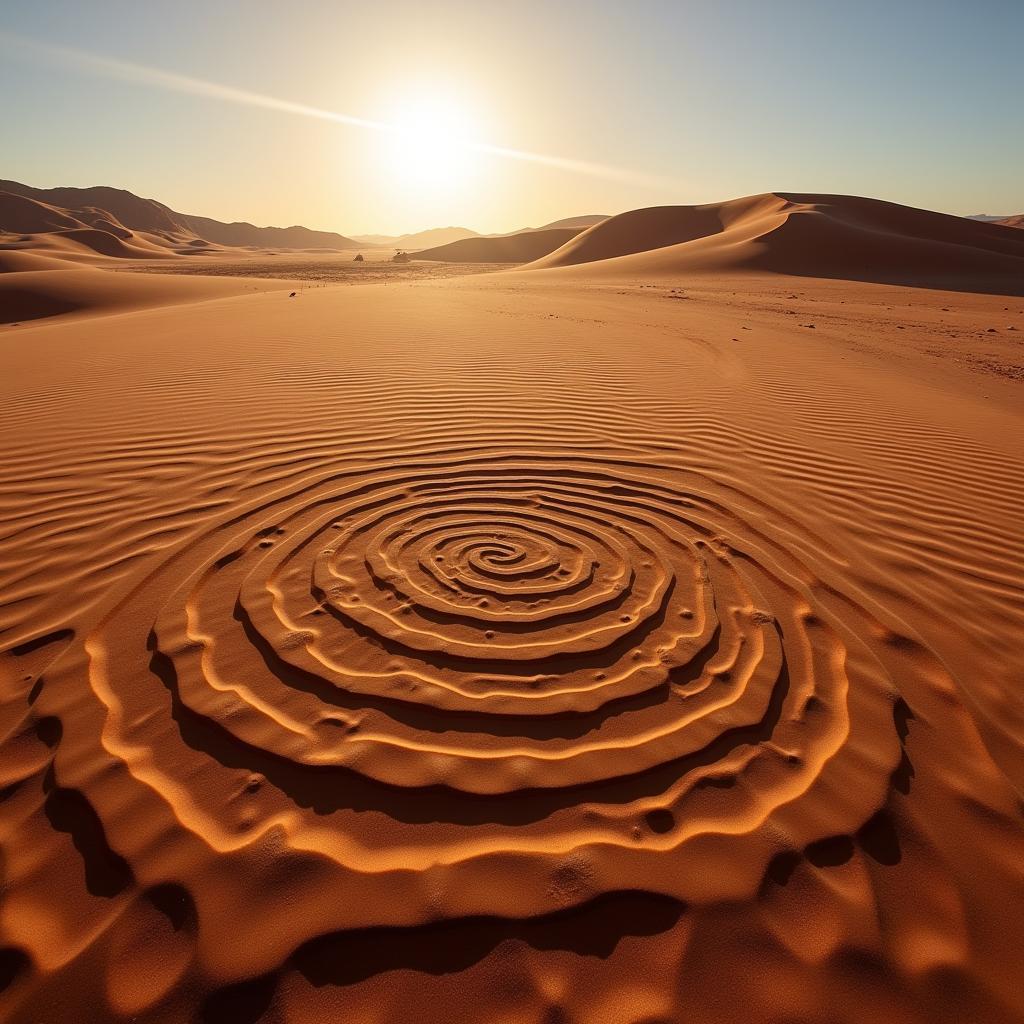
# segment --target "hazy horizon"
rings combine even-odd
[[[493,234],[587,213],[615,213],[639,207],[714,202],[772,190],[862,195],[960,215],[1024,211],[1024,138],[1010,131],[1024,87],[1024,70],[1014,51],[1024,25],[1024,6],[994,2],[967,10],[952,4],[863,5],[856,10],[792,2],[769,11],[747,0],[729,5],[643,3],[627,11],[615,4],[519,5],[514,13],[454,2],[373,10],[356,4],[301,3],[284,15],[270,4],[226,2],[203,8],[201,35],[189,5],[155,11],[120,2],[74,4],[50,0],[0,14],[0,85],[19,102],[5,104],[0,119],[7,151],[0,175],[38,187],[111,185],[194,215],[285,226],[295,224],[352,235],[398,235],[451,225]]]

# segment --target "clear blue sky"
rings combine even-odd
[[[840,2],[726,0],[510,2],[264,2],[3,0],[0,9],[0,175],[43,186],[115,184],[190,213],[265,223],[300,223],[352,233],[395,232],[455,223],[486,231],[508,230],[582,212],[610,213],[650,204],[709,202],[772,189],[862,194],[955,213],[1024,213],[1024,0]],[[228,100],[25,44],[12,35],[333,112],[413,127],[398,134]],[[583,169],[463,149],[461,138],[587,164]]]

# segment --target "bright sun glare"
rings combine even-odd
[[[389,122],[395,128],[391,134],[388,159],[391,170],[402,184],[411,187],[446,188],[463,184],[472,171],[478,154],[467,143],[472,137],[468,115],[464,108],[446,99],[431,97],[421,97],[401,104]]]

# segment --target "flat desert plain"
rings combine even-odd
[[[348,284],[252,253],[253,276],[115,272],[130,255],[89,257],[83,239],[10,241],[0,287],[9,314],[0,330],[0,706],[1,1014],[5,1021],[175,1021],[559,1024],[1020,1022],[1024,1017],[1024,654],[1024,231],[856,199],[768,195],[707,207],[642,210],[593,225],[532,263],[474,275],[416,270]],[[167,250],[159,262],[179,270],[191,257]],[[486,245],[461,257],[476,265],[494,255]]]

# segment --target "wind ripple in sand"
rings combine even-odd
[[[901,755],[895,687],[876,648],[890,638],[868,609],[817,581],[802,552],[820,552],[824,543],[750,496],[690,474],[674,485],[641,461],[497,451],[489,455],[344,472],[282,492],[192,538],[135,587],[86,640],[92,689],[104,701],[103,743],[141,783],[126,804],[123,781],[80,764],[111,845],[154,884],[172,883],[187,844],[191,894],[203,923],[207,961],[225,980],[258,974],[316,934],[372,926],[421,924],[444,916],[537,916],[614,891],[641,889],[690,902],[736,898],[756,892],[772,856],[827,837],[852,834],[882,808]],[[170,714],[141,679],[167,687]]]

